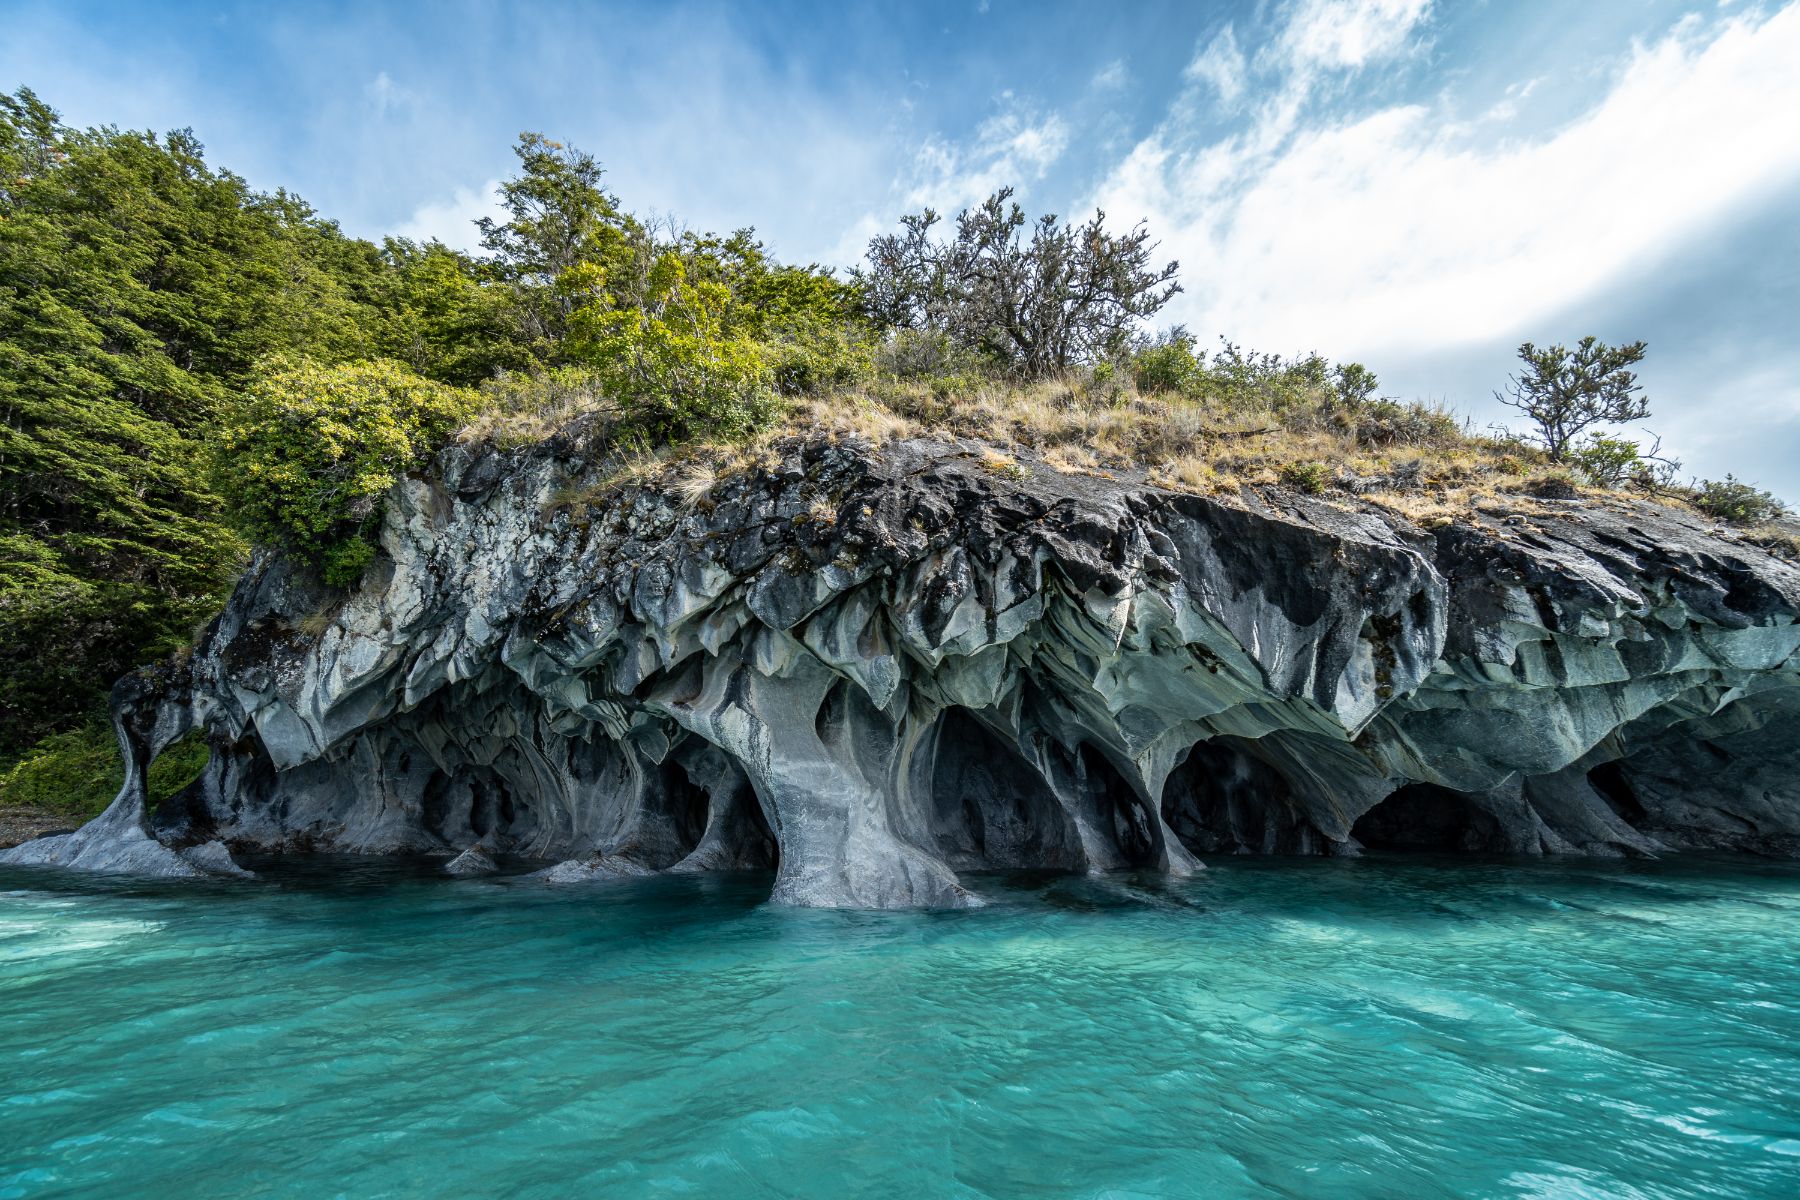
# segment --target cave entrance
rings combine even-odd
[[[950,709],[939,720],[931,784],[934,824],[941,856],[956,869],[1078,869],[1082,862],[1078,834],[1059,800],[1035,767],[966,709]]]
[[[1234,738],[1222,737],[1195,744],[1165,782],[1162,805],[1164,820],[1186,848],[1195,853],[1263,853],[1304,852],[1306,839],[1292,801],[1292,790],[1284,774]]]
[[[1078,760],[1079,776],[1093,798],[1099,813],[1110,825],[1115,844],[1125,864],[1132,868],[1155,867],[1162,858],[1162,833],[1157,815],[1128,783],[1104,753],[1091,744],[1085,743],[1079,749]]]
[[[1480,803],[1475,795],[1427,783],[1412,783],[1401,788],[1363,814],[1353,825],[1352,836],[1366,848],[1410,852],[1487,851],[1505,847],[1500,821]]]

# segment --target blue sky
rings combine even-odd
[[[847,266],[871,234],[926,203],[953,212],[1001,182],[1015,182],[1029,207],[1078,215],[1099,204],[1122,225],[1147,218],[1187,288],[1165,314],[1203,337],[1366,361],[1393,395],[1443,401],[1483,424],[1506,416],[1492,401],[1520,340],[1647,339],[1651,429],[1700,476],[1735,472],[1800,501],[1800,2],[1293,0],[1224,4],[1079,4],[989,0],[862,7],[836,4],[117,4],[0,0],[0,87],[31,86],[75,123],[195,129],[217,162],[263,188],[291,188],[355,234],[433,236],[468,247],[519,130],[538,129],[597,153],[627,206],[718,230],[752,223],[782,256]]]

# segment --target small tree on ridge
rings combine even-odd
[[[1510,379],[1508,393],[1495,392],[1497,400],[1527,415],[1537,425],[1538,437],[1553,462],[1566,462],[1574,439],[1596,425],[1625,423],[1649,417],[1648,401],[1640,394],[1636,376],[1629,368],[1644,359],[1647,345],[1642,341],[1612,346],[1588,335],[1572,350],[1560,344],[1543,348],[1526,341],[1517,352],[1526,369]]]

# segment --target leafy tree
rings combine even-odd
[[[1121,357],[1139,323],[1161,309],[1181,289],[1174,281],[1177,263],[1151,267],[1153,245],[1143,224],[1120,236],[1106,232],[1102,211],[1084,225],[1062,225],[1054,214],[1040,217],[1027,243],[1021,235],[1027,220],[1007,187],[957,217],[955,237],[943,242],[932,235],[940,216],[931,210],[902,219],[900,233],[880,236],[870,242],[866,267],[854,273],[870,319],[881,328],[937,330],[1022,378],[1042,378],[1080,364]]]
[[[302,347],[333,356],[362,352],[369,332],[349,288],[326,268],[320,246],[342,238],[290,196],[257,196],[235,176],[208,168],[193,135],[69,130],[29,89],[0,99],[0,508],[0,755],[85,712],[123,670],[182,641],[228,585],[244,547],[216,523],[216,499],[201,479],[202,446],[210,420],[255,359],[273,350]]]
[[[649,231],[622,210],[616,198],[602,187],[603,170],[593,156],[537,133],[524,132],[514,148],[521,171],[500,186],[501,202],[509,217],[504,223],[485,217],[479,223],[482,246],[493,255],[496,274],[509,288],[521,337],[544,361],[556,361],[568,329],[568,321],[583,289],[563,286],[563,275],[579,266],[604,264],[606,286],[621,294],[645,285],[651,254]]]
[[[1526,369],[1511,379],[1508,393],[1495,392],[1497,400],[1527,415],[1537,427],[1537,437],[1553,462],[1568,461],[1574,440],[1595,425],[1624,423],[1649,417],[1648,401],[1640,395],[1636,376],[1629,368],[1644,359],[1647,345],[1641,341],[1613,346],[1588,335],[1573,350],[1561,345],[1540,348],[1527,341],[1517,351]]]
[[[765,346],[751,336],[729,329],[730,291],[722,282],[690,283],[682,257],[671,251],[661,254],[649,274],[641,305],[622,305],[607,287],[603,268],[589,263],[564,272],[561,289],[581,302],[570,314],[571,351],[593,365],[608,393],[619,403],[634,431],[654,443],[712,436],[739,437],[766,424],[776,411],[769,357]]]
[[[342,586],[355,582],[375,553],[372,536],[380,523],[382,498],[405,472],[418,466],[474,411],[473,394],[425,379],[392,362],[376,360],[328,367],[308,360],[269,362],[218,428],[214,477],[235,521],[251,539],[291,549],[316,563],[327,583]]]
[[[403,239],[388,239],[375,257],[376,273],[366,299],[378,314],[373,350],[377,355],[401,362],[420,375],[461,386],[473,386],[502,372],[530,369],[534,359],[516,327],[513,293],[487,280],[484,265],[436,242],[422,244]]]
[[[512,290],[492,270],[441,246],[394,242],[381,247],[349,238],[291,193],[256,193],[236,176],[209,166],[193,134],[69,128],[29,89],[0,98],[0,760],[11,756],[45,732],[84,719],[123,671],[183,643],[228,589],[247,548],[222,519],[206,467],[213,430],[262,359],[301,354],[322,363],[390,356],[429,376],[462,385],[532,361],[515,321]]]

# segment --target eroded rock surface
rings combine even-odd
[[[974,446],[925,440],[871,447],[814,440],[789,445],[778,468],[731,477],[692,503],[653,487],[595,488],[573,442],[510,452],[456,446],[430,475],[397,487],[380,536],[385,554],[351,595],[328,595],[279,557],[260,557],[191,658],[131,676],[115,694],[116,717],[134,763],[123,795],[91,837],[138,854],[143,768],[163,745],[203,725],[215,750],[202,780],[159,813],[142,854],[220,839],[237,849],[455,853],[474,847],[558,863],[544,877],[571,882],[638,872],[776,868],[774,900],[803,906],[976,904],[958,872],[988,868],[1197,870],[1201,854],[1347,854],[1365,847],[1636,855],[1702,847],[1792,853],[1799,845],[1800,571],[1694,517],[1643,504],[1517,500],[1428,533],[1386,514],[1276,493],[1229,503],[1101,477],[989,471]]]

